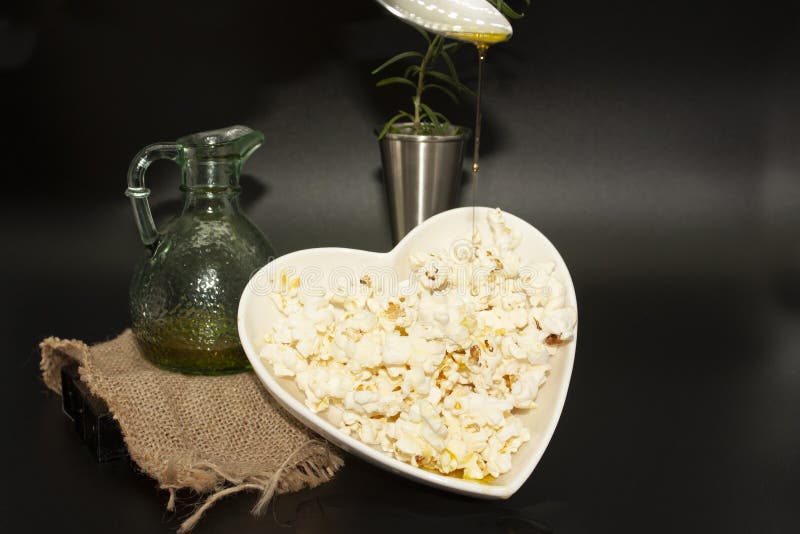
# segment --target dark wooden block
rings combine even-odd
[[[118,423],[113,417],[104,401],[91,394],[85,384],[81,381],[78,371],[77,365],[64,367],[61,372],[62,404],[64,413],[74,422],[76,430],[98,462],[106,462],[127,457],[127,452]]]

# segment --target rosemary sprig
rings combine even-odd
[[[390,85],[404,85],[414,88],[411,111],[400,111],[388,120],[379,134],[380,139],[402,118],[411,122],[414,135],[441,135],[449,133],[452,129],[449,120],[442,114],[431,109],[423,100],[423,95],[428,91],[437,91],[443,93],[456,103],[459,103],[459,93],[473,94],[471,90],[461,83],[449,54],[457,48],[459,43],[450,43],[441,35],[432,36],[421,30],[426,46],[425,52],[411,51],[398,54],[389,59],[372,71],[373,76],[380,73],[399,62],[418,61],[406,67],[401,75],[390,76],[380,79],[375,85],[379,87]],[[446,72],[439,70],[443,66]]]
[[[400,110],[387,121],[378,135],[379,139],[383,138],[402,118],[412,123],[412,133],[418,135],[443,135],[452,133],[453,129],[448,119],[442,114],[433,110],[423,102],[423,96],[427,91],[434,90],[444,94],[457,104],[461,101],[459,96],[463,94],[474,96],[474,92],[460,81],[452,56],[461,46],[460,42],[438,35],[433,36],[427,32],[415,27],[424,39],[426,47],[423,51],[410,51],[399,53],[386,61],[372,71],[373,76],[398,63],[406,63],[411,60],[417,61],[406,66],[402,74],[382,78],[376,83],[377,87],[392,85],[404,85],[414,88],[411,111]],[[492,2],[503,15],[511,19],[523,18],[525,9],[530,5],[531,0],[519,0],[525,4],[521,9],[515,10],[504,0],[492,0]]]

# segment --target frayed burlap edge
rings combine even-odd
[[[306,488],[313,488],[330,480],[343,464],[343,460],[326,442],[316,439],[309,439],[288,456],[277,470],[252,475],[245,478],[237,477],[208,462],[201,462],[189,467],[183,466],[180,473],[160,477],[146,469],[147,459],[140,457],[138,449],[129,442],[129,437],[126,433],[126,422],[114,415],[120,426],[130,457],[144,473],[158,481],[160,489],[169,490],[170,496],[166,508],[171,511],[175,510],[176,491],[183,488],[189,488],[208,496],[199,503],[191,515],[181,523],[178,534],[183,534],[194,528],[206,511],[224,497],[244,491],[257,491],[262,494],[250,512],[257,517],[261,515],[275,494],[296,491]],[[90,353],[90,347],[80,340],[48,337],[39,344],[41,355],[40,367],[45,385],[61,396],[61,369],[72,363],[78,363],[80,376],[94,395],[103,398],[94,388]],[[116,413],[113,399],[105,399],[112,414]]]

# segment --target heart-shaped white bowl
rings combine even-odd
[[[512,470],[488,483],[465,480],[424,470],[396,459],[342,432],[325,417],[324,412],[316,415],[304,403],[304,396],[291,379],[277,377],[259,356],[265,334],[280,313],[269,297],[275,275],[288,268],[301,279],[301,290],[325,288],[346,278],[352,278],[389,268],[402,280],[410,277],[409,253],[450,248],[456,240],[471,237],[473,228],[473,208],[467,207],[447,211],[432,217],[414,229],[389,253],[378,253],[342,248],[321,248],[298,251],[278,258],[257,272],[243,292],[238,311],[238,327],[241,343],[253,368],[272,396],[301,422],[343,449],[377,466],[407,478],[435,487],[462,494],[484,498],[508,498],[516,492],[532,473],[551,439],[565,402],[576,350],[577,330],[573,341],[561,347],[550,360],[552,370],[537,399],[538,408],[518,414],[532,437],[512,456]],[[554,274],[566,286],[568,301],[577,309],[574,287],[565,263],[556,249],[544,235],[522,219],[505,213],[506,225],[520,232],[522,239],[517,251],[523,265],[539,261],[551,261],[556,263]],[[490,234],[486,217],[492,208],[474,208],[479,230],[486,240]]]

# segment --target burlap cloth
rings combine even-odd
[[[78,362],[80,376],[93,394],[103,399],[119,424],[131,458],[148,475],[155,479],[162,488],[170,491],[168,509],[174,509],[176,489],[188,488],[206,496],[205,500],[181,526],[179,532],[190,531],[206,510],[220,498],[246,489],[262,492],[252,512],[259,515],[275,493],[283,493],[316,486],[329,480],[343,463],[341,457],[326,443],[299,424],[272,399],[253,372],[216,377],[188,376],[160,370],[143,357],[131,331],[126,329],[118,338],[89,347],[79,340],[67,340],[51,337],[41,342],[41,368],[45,384],[60,395],[60,369],[72,362]]]

